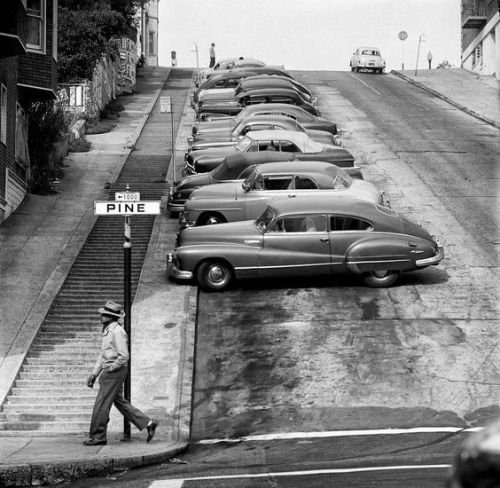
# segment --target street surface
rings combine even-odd
[[[354,276],[301,280],[275,280],[240,282],[227,293],[199,294],[191,448],[179,462],[129,472],[115,480],[83,480],[70,486],[202,487],[354,487],[358,486],[443,487],[455,449],[467,434],[459,429],[479,425],[498,416],[499,356],[498,352],[496,249],[498,243],[495,201],[498,181],[494,166],[500,150],[498,131],[394,76],[344,72],[292,72],[317,95],[322,116],[339,123],[345,147],[353,153],[366,178],[384,191],[394,207],[419,222],[442,241],[446,256],[440,266],[404,275],[395,287],[387,289],[368,289]],[[319,437],[325,431],[435,427],[436,431],[350,435]],[[227,480],[163,481],[172,478],[189,478],[264,473],[269,475]],[[277,437],[288,433],[295,438],[239,441],[242,436],[273,435]],[[370,469],[343,473],[332,471],[341,468]],[[197,443],[212,439],[224,441],[216,444]],[[302,472],[321,469],[308,477]]]

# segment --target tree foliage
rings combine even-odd
[[[100,1],[88,0],[60,0],[59,4],[58,41],[58,74],[59,82],[70,82],[90,78],[96,63],[103,54],[116,55],[116,47],[108,41],[125,35],[135,24],[135,14],[136,8],[144,4],[144,0],[104,0]]]

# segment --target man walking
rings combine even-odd
[[[103,327],[101,352],[97,360],[93,371],[87,381],[87,386],[92,388],[98,376],[100,387],[94,405],[90,428],[90,438],[82,443],[89,446],[107,445],[107,425],[109,421],[109,415],[112,404],[119,410],[121,414],[140,430],[147,428],[147,443],[153,439],[159,422],[150,418],[138,409],[134,407],[123,397],[122,390],[123,384],[127,375],[129,357],[128,340],[127,334],[117,319],[124,317],[121,305],[111,301],[107,301],[104,307],[99,309],[101,316],[101,323]]]
[[[211,43],[211,45],[209,49],[209,55],[210,59],[209,68],[212,68],[215,64],[216,59],[215,48],[215,43]]]

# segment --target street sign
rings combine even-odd
[[[408,35],[406,31],[400,31],[398,35],[399,39],[403,41],[407,39],[408,37]]]
[[[160,97],[160,109],[161,113],[169,113],[172,111],[171,102],[171,97]]]
[[[115,192],[115,201],[139,201],[140,199],[140,193],[138,192]]]
[[[160,214],[160,201],[132,201],[128,202],[112,201],[94,201],[94,215],[107,216],[112,216],[121,215],[125,216],[136,215],[156,215]]]

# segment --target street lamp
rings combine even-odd
[[[196,62],[197,74],[199,71],[199,62],[198,47],[196,41],[194,44],[194,47],[189,51],[197,53],[196,54]]]
[[[424,35],[426,35],[422,33],[421,35],[420,33],[419,39],[417,53],[417,57],[415,71],[415,76],[417,76],[418,64],[419,60],[420,46],[422,42],[425,42]]]

